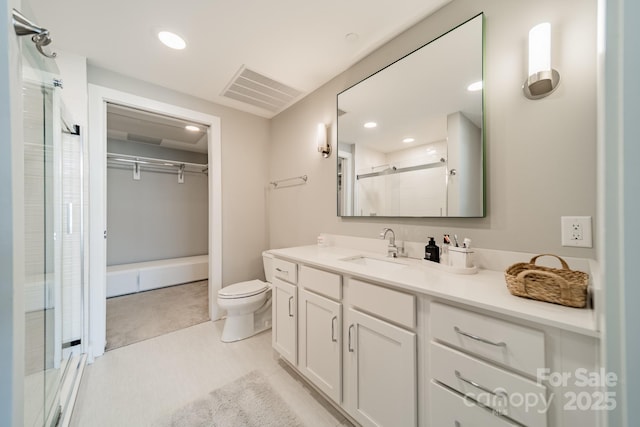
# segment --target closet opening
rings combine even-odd
[[[209,191],[208,138],[209,126],[199,123],[113,103],[106,102],[106,221],[107,225],[106,256],[106,351],[151,338],[209,320]]]

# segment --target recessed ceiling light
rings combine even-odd
[[[402,140],[403,143],[411,143],[415,141],[415,139],[411,137],[407,137]]]
[[[161,42],[167,46],[173,49],[180,50],[184,49],[186,47],[186,43],[183,38],[174,33],[167,31],[161,31],[158,33],[158,37]]]
[[[368,122],[364,124],[364,127],[367,128],[373,128],[377,127],[377,123],[375,122]]]
[[[467,90],[472,92],[482,90],[483,86],[483,82],[482,81],[478,81],[471,84],[467,87]]]
[[[186,125],[185,128],[186,130],[194,132],[200,131],[200,128],[196,126],[192,125]]]

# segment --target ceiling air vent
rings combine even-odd
[[[239,101],[276,113],[292,103],[302,92],[293,88],[262,75],[243,66],[229,84],[221,95]]]
[[[151,137],[143,135],[128,133],[127,136],[127,140],[136,142],[140,142],[142,143],[160,145],[162,142],[162,138],[159,138]]]

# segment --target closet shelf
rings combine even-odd
[[[169,173],[177,173],[179,183],[184,183],[184,172],[208,174],[208,164],[194,163],[168,159],[161,159],[148,157],[114,153],[107,153],[107,162],[108,166],[117,166],[126,167],[131,166],[133,169],[133,180],[140,180],[140,169],[143,168],[153,171]]]

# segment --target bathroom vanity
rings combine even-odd
[[[444,271],[437,265],[419,259],[387,257],[373,246],[348,247],[338,246],[321,247],[316,245],[273,250],[275,275],[273,283],[273,348],[333,404],[362,426],[598,426],[604,409],[616,399],[605,394],[599,383],[599,334],[594,310],[571,308],[512,296],[505,287],[503,271],[482,269],[475,275],[459,275]]]

